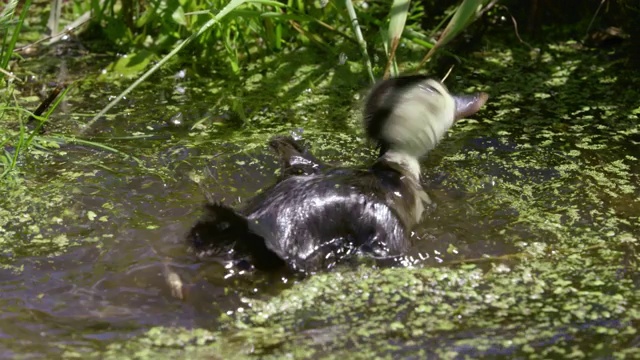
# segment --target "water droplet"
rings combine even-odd
[[[169,121],[170,124],[176,126],[181,126],[183,123],[183,114],[180,112],[171,117]]]
[[[302,139],[303,138],[302,133],[303,135],[304,129],[302,128],[296,128],[290,132],[291,137],[295,140],[298,141]]]

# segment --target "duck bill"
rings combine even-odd
[[[488,94],[484,93],[478,93],[470,95],[454,95],[453,97],[455,101],[455,121],[468,117],[478,112],[488,99]]]

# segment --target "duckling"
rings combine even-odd
[[[200,257],[231,250],[236,258],[247,260],[258,269],[269,270],[284,267],[305,273],[311,273],[324,269],[330,269],[338,263],[357,255],[364,255],[383,260],[405,255],[411,244],[411,231],[419,223],[429,198],[420,183],[420,168],[419,159],[433,149],[457,120],[475,113],[487,102],[488,95],[484,93],[462,96],[451,95],[442,83],[421,75],[414,75],[383,80],[373,87],[364,104],[364,125],[366,134],[380,149],[379,157],[371,166],[352,168],[327,166],[291,137],[276,137],[269,143],[278,156],[282,167],[281,176],[276,183],[249,201],[243,208],[235,210],[220,204],[207,204],[204,216],[194,225],[188,236],[189,245]]]

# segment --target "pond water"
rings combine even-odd
[[[448,139],[424,160],[424,183],[437,206],[418,229],[410,267],[394,269],[346,268],[304,279],[262,274],[238,274],[218,260],[199,261],[186,251],[184,237],[207,197],[235,205],[276,180],[277,166],[265,144],[271,135],[293,133],[303,137],[319,157],[338,163],[367,163],[375,153],[362,139],[358,124],[358,97],[364,85],[350,69],[306,67],[275,71],[279,77],[247,76],[244,82],[182,78],[166,73],[145,84],[107,117],[86,130],[82,138],[120,150],[120,154],[88,144],[67,143],[24,158],[21,164],[27,175],[2,198],[0,293],[0,358],[80,356],[130,356],[141,347],[162,358],[188,346],[194,357],[277,356],[339,356],[351,353],[353,344],[360,344],[363,358],[372,354],[402,357],[480,355],[562,354],[561,350],[605,355],[640,347],[635,331],[639,319],[637,263],[640,180],[639,76],[620,77],[603,56],[562,44],[530,58],[525,51],[496,50],[472,59],[447,84],[458,91],[484,90],[492,95],[488,107],[471,120],[461,122]],[[87,118],[83,114],[96,112],[120,87],[79,82],[47,132],[77,133]],[[176,273],[183,283],[184,299],[177,298],[166,280]],[[175,335],[175,329],[206,329],[207,334]],[[598,348],[595,335],[607,333],[615,340]],[[169,334],[164,337],[147,333],[158,326]],[[272,81],[284,84],[264,96]],[[316,79],[315,88],[300,87],[309,79]],[[86,73],[99,72],[99,66],[85,65]],[[245,119],[233,109],[243,108]],[[273,95],[283,96],[277,105]]]

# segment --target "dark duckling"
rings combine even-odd
[[[394,258],[407,253],[411,244],[411,231],[420,220],[425,207],[430,201],[420,183],[420,170],[419,159],[433,149],[457,120],[475,113],[483,106],[489,96],[483,93],[464,96],[452,96],[442,83],[419,75],[400,77],[382,81],[373,87],[366,101],[364,111],[364,124],[367,136],[380,147],[380,155],[372,166],[360,168],[330,167],[318,160],[305,148],[290,137],[276,137],[269,143],[278,156],[282,166],[281,176],[277,183],[252,199],[241,209],[235,210],[220,204],[207,204],[203,217],[194,225],[188,236],[188,241],[199,257],[231,251],[236,258],[246,259],[258,269],[270,270],[287,266],[293,270],[307,273],[330,268],[339,262],[357,255],[366,255],[381,260]]]

